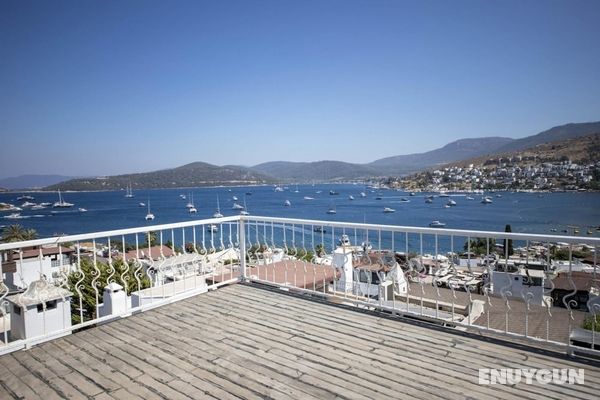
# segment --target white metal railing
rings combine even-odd
[[[362,307],[373,308],[464,329],[503,335],[556,345],[570,352],[580,347],[598,348],[599,280],[597,265],[599,238],[396,226],[251,216],[237,216],[42,239],[26,242],[0,244],[0,270],[4,278],[0,284],[0,309],[7,309],[0,324],[3,343],[0,353],[7,352],[88,326],[148,309],[240,280],[272,285],[286,289],[328,297]],[[60,259],[66,247],[74,250],[72,269],[49,274],[41,259],[29,264],[21,259],[21,250],[34,246],[55,247]],[[37,279],[64,290],[61,298],[50,300],[47,291],[31,289],[19,298],[9,293],[16,278],[33,281],[31,273],[23,273],[23,268],[36,268]],[[24,332],[18,324],[25,318],[37,317],[43,323],[33,332]],[[586,256],[590,264],[581,264],[576,256]],[[68,307],[57,308],[55,302],[68,302]],[[35,305],[37,313],[27,314],[28,310]],[[122,294],[118,290],[113,283],[125,287]],[[22,315],[12,315],[20,306]],[[581,328],[585,320],[590,327]]]

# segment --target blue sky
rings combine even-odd
[[[307,161],[330,159],[366,163],[381,157],[427,151],[463,137],[500,136],[523,137],[563,123],[600,120],[600,1],[327,1],[22,1],[2,0],[0,8],[0,177],[31,173],[98,175],[137,172],[173,167],[194,161],[248,165],[274,160]]]

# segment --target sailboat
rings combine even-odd
[[[214,218],[222,218],[223,216],[220,211],[219,197],[217,194],[217,209],[215,213],[213,215]]]
[[[126,193],[124,197],[129,198],[133,198],[134,196],[133,194],[131,182],[130,182],[127,187],[126,189]]]
[[[244,209],[240,211],[240,215],[247,215],[251,214],[247,211],[246,200],[244,196]]]
[[[327,212],[327,214],[336,214],[337,210],[336,212],[335,204],[333,203],[332,203]]]
[[[188,207],[189,214],[190,213],[197,213],[197,210],[194,204],[193,199],[193,194],[191,194],[191,199],[189,204],[191,204],[191,207]]]
[[[155,217],[154,214],[151,213],[150,208],[150,202],[149,199],[147,203],[148,211],[148,212],[146,216],[145,215],[145,220],[154,220]]]
[[[190,193],[190,199],[186,205],[187,206],[185,207],[189,209],[194,208],[193,199],[192,200],[192,196]]]
[[[69,203],[63,200],[60,190],[58,190],[59,201],[54,203],[53,206],[53,207],[58,208],[68,208],[73,206],[75,204]]]

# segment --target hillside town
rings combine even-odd
[[[546,191],[561,191],[566,190],[591,191],[600,190],[600,161],[579,164],[568,159],[563,159],[555,161],[542,161],[535,156],[523,157],[507,157],[489,158],[479,165],[469,164],[464,166],[454,165],[418,173],[404,178],[389,178],[387,184],[392,186],[415,190],[437,191],[442,190],[458,191],[487,190],[523,190]]]

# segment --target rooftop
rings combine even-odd
[[[388,399],[405,397],[419,399],[499,398],[506,399],[537,398],[595,398],[600,388],[600,364],[584,360],[575,361],[557,353],[472,336],[463,332],[354,308],[330,304],[255,284],[234,284],[32,347],[28,350],[15,352],[0,357],[0,382],[4,398],[50,399],[54,398],[135,399],[231,399],[235,398],[310,399],[359,398]],[[585,368],[585,384],[571,385],[548,384],[478,385],[478,368]]]

